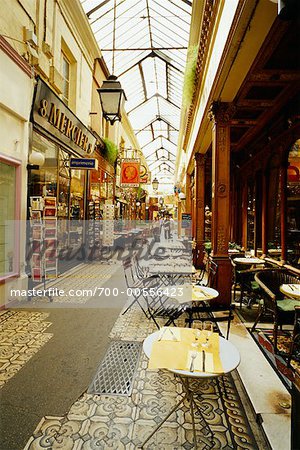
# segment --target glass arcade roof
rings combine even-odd
[[[191,0],[80,0],[86,14],[110,72],[118,77],[127,96],[126,109],[131,123],[144,153],[153,176],[160,178],[174,174],[175,160],[181,109],[183,80],[189,36],[192,5]]]

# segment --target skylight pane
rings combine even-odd
[[[183,76],[186,60],[191,13],[191,7],[186,0],[116,0],[116,33],[114,63],[114,74],[118,76],[127,95],[126,110],[130,111],[129,118],[144,153],[152,164],[151,170],[162,176],[161,180],[164,184],[172,181],[178,136],[178,132],[182,99]],[[89,20],[108,68],[112,72],[113,25],[114,15],[114,0],[80,0],[85,12],[90,13]],[[152,47],[157,54],[154,58],[150,56]],[[148,21],[148,10],[151,15]]]

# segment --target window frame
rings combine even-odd
[[[64,82],[64,87],[66,82],[67,83],[68,89],[68,97],[65,96],[65,92],[62,92],[62,99],[67,106],[69,106],[70,102],[70,93],[71,73],[71,62],[69,58],[63,50],[62,48],[61,51],[61,74],[63,78]],[[69,78],[66,78],[64,73],[63,68],[64,60],[68,65],[68,74]]]
[[[0,277],[0,285],[6,282],[6,280],[13,278],[20,278],[20,229],[21,207],[21,166],[22,162],[19,160],[6,155],[0,153],[0,162],[1,162],[9,166],[13,166],[15,169],[15,198],[16,196],[14,220],[15,224],[15,233],[13,267],[13,271],[1,276]]]

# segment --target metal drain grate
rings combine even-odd
[[[112,341],[105,356],[97,370],[96,374],[88,390],[88,394],[108,394],[128,396],[131,394],[134,378],[136,371],[141,351],[141,343],[137,342],[121,341]]]

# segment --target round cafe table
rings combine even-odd
[[[295,299],[300,300],[300,284],[282,284],[279,289],[285,295],[286,295],[291,298]],[[299,304],[300,306],[300,303]]]
[[[208,301],[218,297],[219,293],[218,291],[212,288],[206,286],[194,285],[190,283],[185,283],[181,285],[174,285],[168,287],[170,293],[170,297],[176,300],[181,304],[185,303],[198,302]]]
[[[212,373],[175,369],[166,369],[178,376],[182,384],[185,394],[181,400],[177,403],[163,420],[156,427],[143,443],[141,449],[161,427],[186,399],[189,401],[192,421],[194,441],[194,448],[197,449],[197,443],[194,414],[194,410],[197,409],[197,410],[213,438],[213,434],[201,410],[197,405],[193,397],[193,392],[189,383],[189,378],[198,379],[205,379],[222,377],[236,369],[240,363],[240,356],[239,352],[233,344],[227,340],[219,336],[219,354],[223,369],[223,373]],[[160,330],[149,335],[143,342],[143,351],[149,359],[151,354],[153,343],[158,340],[160,334]],[[219,392],[221,396],[221,391],[219,388]],[[181,345],[179,341],[177,345]]]
[[[198,319],[193,318],[196,314],[201,312],[201,309],[205,308],[206,303],[204,302],[209,302],[219,296],[219,292],[212,288],[205,286],[197,285],[193,285],[189,283],[186,283],[182,285],[178,285],[170,287],[170,294],[175,294],[170,297],[176,301],[181,304],[187,304],[187,308],[186,310],[188,317],[186,320],[190,328],[193,322]],[[199,314],[197,316],[199,319]]]
[[[260,259],[261,258],[252,257],[248,258],[244,257],[239,257],[241,258],[234,258],[234,260],[233,261],[238,264],[253,265],[257,265],[261,264],[262,265],[264,264],[264,260]]]

